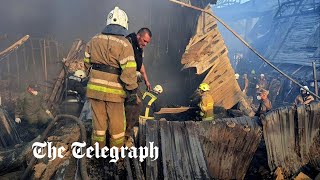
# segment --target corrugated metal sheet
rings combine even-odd
[[[268,161],[270,169],[273,170],[278,167],[282,167],[286,175],[290,175],[297,172],[300,168],[309,163],[315,167],[320,168],[320,147],[319,140],[320,136],[319,132],[320,124],[320,102],[315,102],[309,106],[300,105],[297,109],[293,107],[286,107],[277,109],[267,114],[265,120],[263,120],[263,130],[268,156]]]

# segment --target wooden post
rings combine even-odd
[[[311,63],[313,64],[313,70],[314,80],[315,94],[318,95],[318,85],[316,71],[316,63],[315,62]],[[316,99],[318,99],[317,97]]]
[[[60,60],[59,58],[60,54],[59,53],[59,49],[58,42],[55,42],[56,48],[57,59]]]
[[[10,72],[10,55],[8,55],[7,58],[7,71],[9,75]]]
[[[49,40],[47,41],[48,55],[48,62],[50,65],[50,61],[51,63],[53,58],[52,57],[51,47],[50,44],[51,44],[51,40]]]
[[[28,62],[26,52],[26,46],[24,43],[23,47],[23,51],[24,61],[25,64],[24,65],[26,73],[28,70]]]
[[[19,62],[18,57],[18,53],[16,49],[15,51],[15,55],[17,70],[17,79],[18,87],[20,87],[20,77],[19,70],[20,72],[19,68],[19,64],[18,60]]]
[[[45,38],[43,44],[43,48],[44,62],[44,68],[45,82],[49,81],[48,80],[47,67],[47,60],[46,56],[47,58],[46,53],[46,42]],[[45,87],[46,92],[47,94],[48,89],[49,88]]]
[[[33,40],[30,40],[31,50],[33,63],[35,66],[35,61],[34,48],[32,41]]]
[[[41,43],[41,39],[39,40],[40,50],[41,64],[42,70],[44,69],[44,65],[43,58],[44,60],[43,49],[43,44]]]

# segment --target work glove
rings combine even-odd
[[[21,122],[21,118],[17,117],[16,116],[15,121],[16,123],[20,124]]]

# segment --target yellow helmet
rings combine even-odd
[[[209,91],[210,90],[210,86],[206,83],[202,83],[199,85],[199,89],[203,91]]]

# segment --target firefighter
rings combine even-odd
[[[158,112],[161,108],[161,104],[158,97],[162,92],[163,94],[163,89],[161,85],[156,85],[150,92],[146,91],[143,96],[142,98],[143,106],[143,110],[140,115],[140,118],[146,120],[150,120],[154,119],[154,112]]]
[[[268,112],[272,109],[272,105],[269,99],[268,98],[269,91],[261,88],[258,93],[257,99],[261,102],[260,103],[258,109],[255,115],[255,116],[259,116],[259,117],[264,114]]]
[[[152,87],[149,81],[143,61],[144,54],[143,50],[146,46],[151,40],[152,36],[150,29],[146,28],[142,28],[136,33],[132,33],[130,34],[126,37],[132,45],[134,52],[135,60],[137,64],[137,68],[136,69],[139,76],[141,75],[144,81],[148,91],[150,91]]]
[[[27,121],[29,125],[35,125],[39,127],[44,126],[53,118],[53,116],[49,109],[47,107],[44,100],[44,96],[39,92],[39,88],[37,84],[33,83],[28,85],[28,87],[26,91],[21,94],[18,98],[16,102],[15,115],[15,122],[17,123],[21,123],[22,119]]]
[[[87,86],[87,92],[86,94],[91,104],[93,123],[92,143],[94,144],[98,141],[100,149],[106,145],[106,132],[109,131],[110,137],[110,147],[114,146],[119,148],[123,146],[126,126],[124,103],[126,96],[129,102],[135,102],[137,99],[137,86],[136,63],[134,57],[134,53],[131,44],[125,37],[128,30],[128,18],[125,12],[118,7],[116,7],[108,14],[106,26],[103,31],[95,36],[87,43],[84,61],[87,68],[91,67],[89,74],[89,80]]]
[[[315,100],[313,96],[311,95],[310,94],[307,90],[309,90],[308,86],[302,86],[305,88],[300,88],[300,93],[295,99],[294,105],[295,103],[295,105],[304,104],[309,104],[313,101]]]
[[[212,97],[209,93],[210,87],[207,83],[201,83],[198,89],[199,93],[201,97],[200,100],[200,104],[199,102],[198,106],[200,109],[200,114],[201,118],[203,121],[207,121],[214,120],[213,108],[214,102]]]
[[[267,87],[267,81],[264,74],[260,74],[260,77],[256,87],[258,89],[258,93],[260,89],[266,89]]]
[[[247,94],[248,89],[249,85],[249,82],[247,74],[244,74],[243,76],[244,86],[242,90],[242,91],[246,96]]]
[[[83,86],[83,79],[86,78],[86,73],[82,70],[76,70],[73,74],[68,77],[66,81],[66,88],[65,97],[62,103],[61,104],[60,109],[61,113],[73,115],[77,117],[79,116],[84,103],[85,97],[85,89]]]
[[[252,70],[250,75],[249,78],[248,92],[247,94],[248,96],[252,96],[254,100],[253,101],[255,105],[256,103],[256,101],[254,97],[256,96],[256,86],[258,82],[258,80],[255,74],[255,70]]]
[[[275,75],[274,75],[272,80],[271,80],[269,88],[270,94],[270,99],[272,104],[275,105],[276,103],[277,96],[280,94],[281,84],[281,82],[279,76]]]

